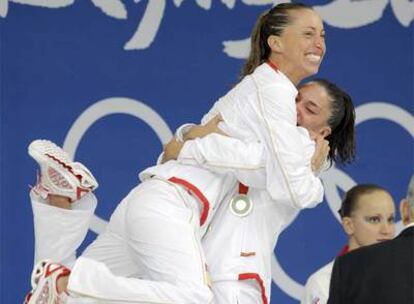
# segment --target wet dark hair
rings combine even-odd
[[[338,211],[341,217],[341,218],[346,217],[350,217],[352,212],[356,209],[358,200],[362,195],[372,193],[376,191],[382,191],[388,193],[386,189],[380,186],[373,184],[361,184],[355,186],[346,192],[345,196],[342,202],[341,207]]]
[[[328,119],[328,124],[331,129],[331,134],[326,139],[329,143],[330,149],[328,158],[331,162],[337,162],[341,164],[351,163],[355,158],[355,110],[350,96],[335,84],[325,79],[316,79],[303,85],[305,86],[311,83],[315,83],[321,86],[326,90],[331,102],[330,107],[331,115]]]
[[[311,7],[301,3],[283,3],[277,5],[260,15],[253,29],[251,36],[251,50],[248,58],[243,67],[241,75],[242,78],[247,75],[251,74],[255,69],[257,67],[268,59],[271,53],[267,40],[270,35],[281,36],[284,30],[292,21],[289,12],[295,10],[306,9],[313,10]]]

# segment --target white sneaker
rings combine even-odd
[[[33,189],[34,193],[44,199],[50,194],[68,197],[72,202],[77,200],[87,193],[93,191],[98,187],[98,183],[90,171],[83,165],[77,162],[72,162],[68,154],[52,142],[47,140],[35,140],[29,145],[28,150],[29,155],[34,158],[39,165],[40,169],[40,174],[36,185]]]
[[[27,295],[24,300],[24,304],[63,304],[69,295],[65,292],[58,294],[57,289],[57,281],[60,277],[64,276],[68,276],[70,274],[70,270],[64,266],[59,264],[55,264],[48,260],[41,261],[34,267],[31,278],[32,290]]]

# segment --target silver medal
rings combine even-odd
[[[244,194],[238,194],[231,199],[229,207],[230,207],[230,211],[235,215],[241,217],[247,216],[252,210],[253,206],[251,199],[246,195]]]

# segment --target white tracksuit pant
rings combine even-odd
[[[88,303],[92,302],[116,303],[211,303],[212,295],[208,285],[205,260],[201,248],[198,229],[199,225],[199,213],[197,200],[181,187],[158,179],[153,179],[144,182],[132,190],[118,206],[113,214],[105,232],[100,235],[86,250],[83,255],[74,263],[75,251],[85,236],[96,204],[94,196],[90,193],[74,206],[74,210],[63,210],[32,199],[35,219],[36,247],[36,259],[50,258],[72,267],[68,288],[74,297],[69,299],[69,303]]]
[[[176,299],[164,303],[185,303],[178,298],[185,295],[176,295],[177,287],[167,283],[160,284],[166,280],[163,276],[181,272],[184,269],[179,269],[175,272],[161,268],[154,270],[152,275],[147,270],[148,264],[145,260],[150,258],[148,247],[141,248],[143,257],[132,258],[128,252],[128,247],[119,233],[124,229],[125,224],[117,221],[125,220],[123,212],[132,210],[122,207],[117,208],[113,215],[105,233],[100,234],[97,238],[76,261],[75,252],[85,237],[89,227],[90,221],[96,207],[96,197],[92,194],[88,194],[72,205],[73,210],[67,210],[51,206],[32,197],[32,205],[34,216],[36,245],[35,256],[35,262],[47,258],[64,264],[72,269],[68,286],[71,293],[67,303],[153,303],[155,302],[137,300],[143,297],[140,290],[146,294],[155,292],[160,289],[175,294]],[[239,303],[248,304],[262,304],[262,294],[255,281],[228,280],[224,281],[213,282],[214,303],[227,304]],[[168,265],[167,269],[173,267],[187,267],[198,262],[191,263],[187,260],[183,264],[173,256],[172,260],[175,265]],[[181,289],[191,290],[192,294],[197,292],[198,285],[189,280],[180,284],[188,284]],[[185,270],[200,281],[200,272],[190,268]],[[187,303],[207,303],[195,297]],[[124,200],[121,204],[125,205],[134,191],[138,191],[137,187]],[[138,280],[140,278],[150,278],[152,276],[155,281]],[[160,181],[147,186],[143,189],[155,187]],[[165,249],[167,244],[163,244],[162,248]],[[220,258],[220,253],[215,258]],[[187,196],[185,190],[183,196]],[[226,204],[222,207],[227,208]],[[180,242],[184,241],[180,238]]]
[[[162,284],[161,282],[171,281],[172,275],[184,271],[196,280],[200,277],[196,268],[190,267],[199,263],[175,258],[176,249],[159,256],[177,262],[173,265],[159,264],[157,259],[151,259],[153,250],[163,252],[156,248],[151,248],[142,242],[135,259],[130,255],[129,246],[122,235],[126,225],[125,212],[137,212],[126,207],[126,201],[132,201],[134,195],[139,195],[139,189],[148,190],[154,187],[163,187],[164,182],[156,181],[136,188],[127,196],[114,213],[106,230],[85,251],[75,264],[75,251],[86,235],[91,217],[96,207],[96,198],[90,193],[74,204],[72,211],[56,208],[32,198],[35,223],[36,251],[36,259],[49,258],[72,268],[69,284],[69,289],[73,292],[67,303],[141,303],[145,294],[157,294],[157,298],[162,298],[158,291],[169,292],[172,300],[164,303],[184,303],[185,295],[177,293],[177,286],[194,295],[199,287],[190,280],[175,285],[170,283]],[[251,214],[246,217],[238,217],[229,212],[228,199],[235,193],[229,193],[221,206],[203,243],[212,276],[212,288],[215,304],[262,304],[268,302],[263,300],[263,295],[270,299],[270,261],[263,252],[271,252],[278,235],[283,228],[283,223],[296,214],[293,208],[274,203],[270,204],[262,197],[258,199],[257,195],[265,194],[252,190],[252,198],[257,203]],[[263,280],[264,291],[260,289],[260,284],[254,280],[240,280],[236,277],[241,273],[258,273]],[[254,256],[240,257],[240,250],[255,252]],[[195,297],[187,303],[208,303]],[[169,245],[177,249],[177,244],[167,240],[162,249]],[[160,227],[154,223],[156,229],[164,230],[170,226]],[[157,269],[147,269],[149,265],[161,266]],[[153,243],[152,234],[145,242]],[[147,231],[148,227],[133,226]],[[139,279],[152,278],[154,282]],[[141,199],[151,199],[147,195]],[[163,210],[170,215],[171,210]],[[171,267],[182,267],[179,269],[171,269]],[[143,303],[154,303],[149,300]],[[184,241],[179,237],[179,243]],[[259,241],[258,235],[262,236]]]

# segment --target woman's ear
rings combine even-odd
[[[349,237],[353,235],[354,233],[354,225],[352,219],[353,218],[347,217],[343,217],[342,220],[342,225],[345,232],[348,236]]]
[[[331,134],[331,128],[328,126],[324,127],[320,130],[320,135],[324,138],[325,138]]]
[[[279,36],[274,35],[270,35],[267,40],[268,45],[272,52],[278,53],[282,53],[283,51],[283,44]]]
[[[410,221],[409,208],[407,199],[402,199],[399,206],[401,218],[403,222],[404,226],[405,225],[409,224]]]

